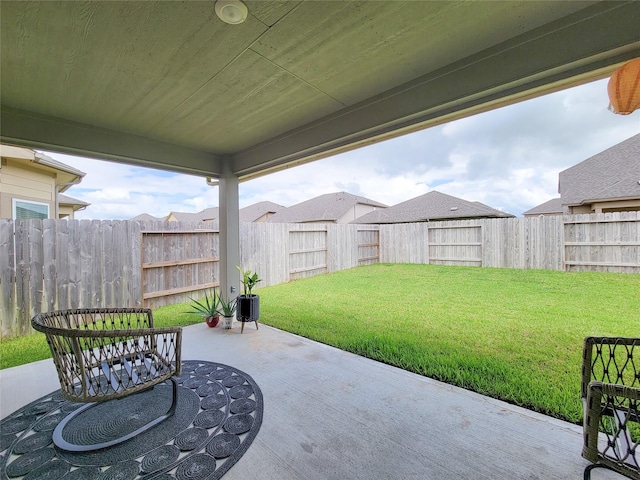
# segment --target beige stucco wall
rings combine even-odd
[[[376,207],[371,206],[362,204],[357,204],[350,208],[340,217],[335,221],[325,220],[321,220],[310,222],[303,222],[306,223],[312,223],[323,224],[330,223],[347,224],[363,215],[372,211],[376,210]]]
[[[569,207],[569,214],[579,214],[602,213],[622,211],[631,211],[640,210],[640,199],[632,199],[630,200],[603,202],[598,202],[591,204],[580,205],[580,206]]]
[[[254,220],[254,222],[264,222],[269,218],[275,214],[275,212],[268,212],[266,213]]]
[[[572,214],[587,214],[592,213],[592,211],[590,205],[582,205],[578,206],[571,206],[567,207],[568,209],[569,210],[565,213]]]
[[[558,212],[556,213],[552,213],[534,214],[525,214],[522,216],[527,217],[538,217],[545,216],[543,217],[552,216],[556,216],[563,215],[563,213],[562,212]]]
[[[634,199],[632,200],[619,201],[611,202],[601,202],[592,204],[592,209],[597,213],[605,212],[626,211],[640,210],[640,199]]]
[[[376,207],[368,205],[361,204],[357,204],[351,208],[341,217],[340,217],[336,223],[349,223],[354,220],[372,211],[376,210]]]
[[[19,160],[2,156],[0,170],[0,218],[12,218],[13,214],[12,207],[13,199],[25,200],[49,204],[50,216],[54,216],[55,206],[55,174],[43,171],[33,167],[28,163],[23,160]]]
[[[70,219],[70,220],[74,219],[74,211],[72,206],[68,205],[59,205],[58,212],[58,218],[61,219]]]

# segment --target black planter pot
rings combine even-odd
[[[236,317],[239,322],[253,322],[259,320],[259,296],[255,294],[249,295],[239,295],[237,298],[237,306]]]

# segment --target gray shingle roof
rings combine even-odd
[[[494,209],[479,202],[471,202],[436,191],[432,191],[383,210],[378,210],[362,216],[351,223],[398,223],[419,222],[433,220],[506,217],[513,217],[513,215]]]
[[[146,213],[144,213],[136,216],[130,219],[130,220],[135,221],[157,221],[164,220],[164,218],[156,217]]]
[[[296,223],[326,221],[327,222],[335,222],[357,204],[361,204],[378,208],[386,208],[386,205],[372,200],[345,192],[337,192],[335,193],[325,194],[294,205],[278,212],[267,220],[268,222],[281,223]]]
[[[205,209],[195,215],[199,217],[197,221],[208,222],[214,221],[219,219],[219,207],[211,207],[206,209]]]
[[[219,220],[219,207],[210,207],[196,213],[180,212],[170,212],[166,217],[155,217],[145,213],[133,217],[131,220],[151,221],[166,220],[172,215],[180,222],[192,223],[205,222],[214,222],[215,225]],[[267,201],[262,201],[243,208],[239,212],[241,222],[253,222],[265,214],[275,212],[286,209],[286,207]]]
[[[524,212],[523,215],[540,215],[559,214],[563,213],[562,202],[562,198],[554,198],[535,207],[531,209]]]
[[[77,199],[74,198],[64,194],[59,193],[57,197],[58,199],[58,203],[61,204],[67,205],[82,206],[88,206],[91,204],[90,203]]]
[[[286,207],[269,201],[262,201],[243,208],[239,210],[240,222],[253,222],[270,213],[274,214],[287,208]]]
[[[168,220],[172,216],[179,222],[185,222],[192,223],[200,221],[200,214],[198,213],[179,212],[171,211],[163,220]]]
[[[191,223],[206,222],[210,222],[218,220],[219,214],[219,207],[211,207],[196,213],[180,212],[172,211],[163,219],[168,220],[170,216],[174,216],[177,221],[182,222]]]
[[[559,191],[561,195],[563,205],[578,205],[597,200],[615,200],[640,198],[640,133],[618,144],[559,173]]]
[[[44,154],[39,152],[35,152],[35,158],[37,163],[51,167],[56,169],[61,170],[81,178],[87,174],[71,166],[65,164]]]

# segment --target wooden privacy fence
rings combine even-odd
[[[640,211],[594,214],[500,219],[491,219],[433,222],[428,225],[428,246],[429,258],[424,263],[451,265],[471,265],[501,268],[562,270],[571,271],[597,271],[623,273],[640,273]]]
[[[261,279],[260,287],[376,262],[482,266],[500,268],[602,271],[640,273],[640,215],[637,211],[592,215],[470,220],[390,225],[366,225],[241,223],[240,228],[240,263],[244,268],[257,271]],[[30,319],[35,313],[54,309],[96,307],[151,307],[185,301],[219,285],[219,235],[212,225],[189,225],[176,222],[158,222],[63,220],[0,220],[0,322],[2,338],[30,333]]]
[[[482,266],[483,262],[482,254],[483,250],[482,235],[482,226],[473,224],[466,225],[457,223],[452,225],[451,222],[440,222],[439,224],[430,226],[428,230],[429,264],[476,266]]]
[[[328,264],[327,227],[301,230],[297,229],[289,229],[289,279],[293,280],[328,272]]]
[[[316,275],[381,261],[380,232],[378,226],[341,224],[286,224],[264,223],[241,223],[240,228],[240,255],[243,268],[257,271],[263,280],[258,286],[273,285]]]
[[[120,306],[139,306],[142,295],[140,273],[140,227],[137,222],[117,221],[19,220],[15,221],[0,219],[0,315],[2,337],[21,335],[31,332],[30,319],[36,313],[57,309]]]
[[[569,271],[603,271],[629,273],[640,273],[640,212],[621,212],[617,213],[575,215],[565,219],[563,226],[564,241],[565,269]]]
[[[141,259],[142,305],[147,308],[154,308],[167,304],[187,302],[192,295],[201,295],[203,290],[219,287],[219,232],[212,225],[204,224],[186,225],[176,222],[152,222],[141,225]]]

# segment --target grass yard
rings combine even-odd
[[[43,333],[36,333],[23,337],[1,341],[0,344],[0,369],[7,368],[45,359],[51,357],[50,351]],[[179,326],[186,326],[198,323],[204,320],[198,315],[187,315],[182,313],[189,309],[189,304],[178,304],[161,307],[153,311],[154,323],[156,327]]]
[[[581,422],[582,410],[579,394],[582,342],[587,335],[640,336],[640,275],[597,273],[571,273],[548,271],[453,267],[426,265],[377,264],[261,289],[261,322],[376,360],[576,423]]]
[[[582,410],[579,393],[582,341],[586,335],[640,336],[640,275],[453,267],[425,265],[377,264],[260,289],[261,317],[260,322],[411,371],[576,423],[581,422]],[[41,333],[0,343],[0,367],[4,368],[49,357],[48,348]],[[188,325],[202,321],[198,315],[184,315],[188,304],[164,307],[153,311],[157,326]]]

